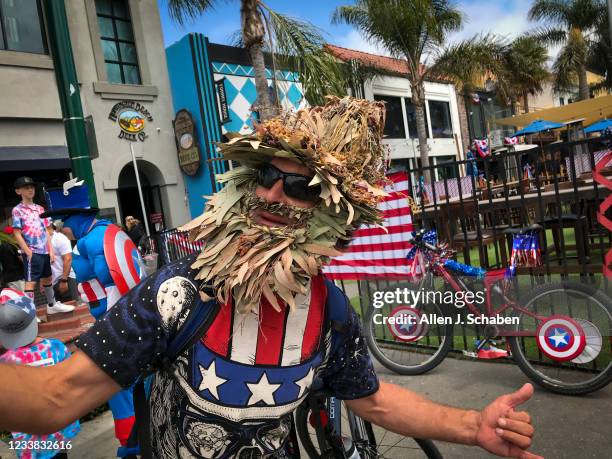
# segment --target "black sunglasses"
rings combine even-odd
[[[299,174],[283,172],[268,162],[267,163],[257,170],[257,184],[269,189],[281,178],[283,181],[283,191],[289,197],[300,200],[312,202],[318,201],[321,191],[320,185],[308,186],[312,179],[312,177]]]

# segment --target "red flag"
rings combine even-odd
[[[357,280],[373,278],[396,278],[411,277],[411,263],[407,258],[408,252],[412,246],[410,242],[414,230],[410,206],[407,198],[409,194],[408,183],[408,176],[404,171],[387,176],[393,183],[386,187],[385,191],[390,194],[378,206],[384,219],[382,224],[386,230],[378,227],[365,225],[358,229],[354,234],[351,242],[343,255],[333,258],[329,264],[323,267],[323,272],[327,278],[338,280]]]

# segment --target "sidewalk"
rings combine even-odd
[[[531,413],[536,430],[533,451],[549,459],[584,459],[609,457],[612,446],[610,431],[612,424],[612,384],[603,390],[587,396],[575,397],[556,395],[537,388],[533,398],[523,408]],[[396,375],[381,367],[376,368],[380,378],[414,390],[440,403],[466,408],[480,409],[500,394],[517,390],[524,382],[529,382],[516,365],[459,360],[448,358],[439,367],[428,374],[416,377]],[[73,448],[69,455],[70,459],[111,459],[115,457],[116,449],[111,414],[107,413],[83,425],[82,431],[73,443]],[[480,449],[438,442],[438,446],[446,459],[487,459],[493,456]],[[0,444],[0,459],[15,457],[4,444]]]

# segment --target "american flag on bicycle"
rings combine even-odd
[[[404,172],[394,173],[387,177],[392,183],[384,189],[389,194],[378,206],[384,219],[382,224],[386,230],[378,227],[365,225],[358,229],[353,235],[353,239],[343,255],[333,258],[329,264],[323,268],[324,276],[334,280],[358,280],[374,278],[403,278],[412,276],[412,262],[407,260],[407,254],[412,246],[410,242],[414,228],[411,211],[408,199],[409,191],[408,175]]]

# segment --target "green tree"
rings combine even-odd
[[[260,0],[240,0],[241,30],[241,42],[248,49],[254,69],[259,115],[262,120],[268,119],[278,113],[278,107],[273,103],[269,93],[264,56],[264,50],[268,50],[274,54],[278,60],[283,61],[296,70],[302,83],[307,100],[314,104],[322,103],[326,94],[343,95],[346,89],[340,66],[332,56],[324,50],[324,41],[321,31],[310,23],[292,18],[274,11]],[[205,12],[222,2],[218,0],[166,0],[171,17],[180,24]]]
[[[609,16],[606,10],[603,10],[599,17],[600,18],[595,29],[594,39],[594,43],[590,50],[588,61],[588,67],[598,74],[605,76],[605,80],[592,86],[594,90],[605,88],[612,91],[612,47],[611,42]]]
[[[526,114],[529,110],[529,101],[528,96],[543,92],[543,84],[549,80],[551,76],[547,67],[548,53],[546,47],[533,36],[522,36],[517,38],[506,47],[496,76],[498,83],[497,87],[499,95],[506,100],[510,99],[514,105],[521,98],[523,102],[523,109]]]
[[[354,26],[370,41],[380,44],[394,56],[407,60],[409,71],[406,76],[410,83],[413,103],[415,107],[421,164],[425,167],[429,164],[428,157],[427,134],[425,120],[425,81],[450,80],[460,85],[472,83],[486,71],[497,68],[501,58],[503,47],[499,41],[490,35],[479,36],[451,45],[446,44],[450,34],[461,29],[464,21],[463,14],[451,0],[356,0],[355,5],[339,6],[333,14],[332,19],[334,23],[344,23]]]
[[[533,21],[545,21],[549,24],[537,32],[536,37],[546,44],[551,45],[561,45],[562,47],[553,64],[553,72],[555,79],[555,90],[572,90],[577,80],[578,84],[578,100],[584,100],[590,97],[587,76],[587,67],[594,30],[601,19],[601,15],[605,10],[604,0],[535,0],[529,12],[529,19]]]

